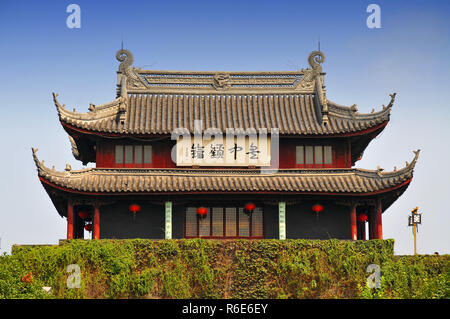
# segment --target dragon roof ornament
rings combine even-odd
[[[311,67],[316,73],[320,73],[322,72],[322,68],[321,64],[325,61],[325,56],[323,52],[321,51],[315,51],[311,52],[308,58],[308,62]]]
[[[302,78],[301,85],[304,88],[314,88],[316,96],[317,101],[317,105],[320,109],[316,110],[318,116],[320,121],[325,125],[327,125],[329,120],[328,115],[328,101],[326,97],[324,81],[322,75],[322,68],[321,64],[325,61],[325,54],[321,51],[312,51],[308,57],[308,62],[311,68],[303,69],[300,71],[304,73],[304,77]]]
[[[116,59],[120,62],[118,71],[127,78],[127,83],[129,86],[138,88],[145,87],[145,85],[142,80],[137,73],[142,69],[133,67],[134,58],[132,54],[129,50],[121,49],[116,54]]]

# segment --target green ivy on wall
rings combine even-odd
[[[138,239],[126,240],[70,240],[54,246],[14,246],[11,255],[0,256],[0,298],[449,298],[450,267],[449,256],[393,256],[394,240],[351,241],[329,240],[207,240],[198,239],[157,241]],[[366,282],[369,275],[366,271],[369,264],[380,265],[380,288],[368,288]],[[68,283],[74,275],[79,277],[79,288],[69,288]],[[73,263],[79,266],[80,274],[67,272],[67,267]],[[51,287],[50,293],[45,292],[41,287]]]

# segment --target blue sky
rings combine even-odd
[[[412,149],[422,150],[412,183],[403,196],[383,215],[384,237],[396,239],[395,250],[396,254],[411,254],[413,250],[411,229],[407,227],[407,214],[417,205],[423,214],[423,225],[419,226],[418,247],[420,253],[449,253],[450,214],[446,212],[447,199],[450,194],[449,152],[450,50],[450,1],[440,1],[293,1],[60,1],[0,1],[1,118],[0,198],[3,205],[0,215],[1,251],[9,252],[12,244],[55,243],[66,235],[66,223],[57,213],[39,181],[31,155],[31,146],[39,148],[38,157],[61,171],[68,162],[76,169],[83,166],[72,157],[68,139],[58,120],[50,92],[57,92],[61,102],[80,111],[87,111],[90,102],[97,104],[108,102],[115,97],[116,72],[118,65],[114,55],[120,47],[123,34],[125,47],[134,52],[134,65],[148,69],[203,70],[294,70],[307,67],[307,55],[317,48],[317,40],[320,34],[321,48],[327,58],[323,66],[326,75],[327,97],[334,102],[348,105],[357,104],[360,112],[369,112],[389,102],[389,93],[398,92],[390,123],[382,134],[369,145],[357,167],[374,169],[379,165],[387,170],[402,166],[413,158]],[[381,7],[381,29],[370,29],[366,27],[367,7],[372,2]],[[71,2],[81,6],[81,29],[68,29],[66,8]]]

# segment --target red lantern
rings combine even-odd
[[[362,223],[366,222],[368,218],[366,214],[362,213],[358,215],[358,221]]]
[[[92,224],[86,224],[84,228],[86,229],[84,230],[91,232],[92,230]]]
[[[257,206],[253,203],[247,203],[244,207],[244,213],[249,214],[253,212],[256,207]]]
[[[89,217],[89,213],[85,211],[79,211],[79,212],[78,214],[81,219],[87,219]]]
[[[245,210],[252,212],[256,207],[257,206],[253,203],[247,203],[244,208],[245,208]]]
[[[312,206],[312,209],[316,214],[322,212],[323,210],[323,206],[319,204],[316,204]]]
[[[197,212],[198,216],[202,217],[206,217],[208,210],[207,208],[203,207],[199,207],[197,210]]]
[[[135,213],[140,211],[141,209],[141,207],[137,204],[133,204],[129,206],[129,208],[130,212]]]
[[[133,213],[133,223],[135,220],[136,212],[139,212],[141,209],[140,205],[136,204],[133,204],[129,206],[129,211]]]

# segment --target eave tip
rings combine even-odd
[[[420,149],[416,149],[418,150],[413,150],[413,152],[415,155],[413,162],[416,162],[418,158],[420,153]]]

